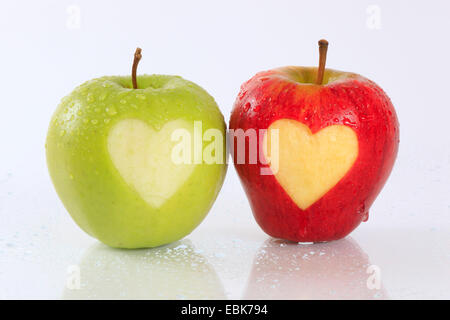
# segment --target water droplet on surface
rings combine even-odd
[[[121,99],[120,102],[121,104],[125,104],[128,102],[124,99]]]
[[[73,174],[70,174],[69,177],[72,181],[74,178]]]
[[[67,131],[63,130],[60,132],[60,136],[64,136],[66,132]]]
[[[110,120],[111,119],[108,118],[104,119],[104,123],[106,123],[106,124],[110,122]]]
[[[93,120],[92,118],[91,123],[95,125],[96,124],[98,123],[98,120],[94,119]]]
[[[143,94],[136,94],[136,98],[140,99],[141,100],[146,100],[146,96]]]

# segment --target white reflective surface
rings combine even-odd
[[[381,273],[378,266],[371,265],[368,257],[353,239],[349,238],[329,243],[302,245],[294,244],[272,239],[266,240],[258,250],[255,256],[244,297],[250,299],[384,299],[388,297],[382,285]]]
[[[449,256],[449,229],[383,228],[364,224],[349,237],[335,242],[316,244],[297,244],[269,238],[250,221],[239,227],[244,220],[231,218],[230,222],[222,221],[221,226],[215,225],[212,216],[196,231],[185,239],[164,247],[131,251],[112,249],[83,234],[62,211],[59,216],[48,219],[37,219],[23,223],[18,232],[10,228],[0,241],[1,285],[0,298],[127,299],[367,299],[450,298]]]
[[[226,299],[222,283],[214,269],[204,256],[197,252],[188,239],[164,247],[147,250],[126,250],[112,249],[100,244],[93,244],[82,257],[78,270],[72,271],[67,279],[63,296],[64,299],[200,299]],[[78,274],[80,283],[76,283]]]

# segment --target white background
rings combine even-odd
[[[349,296],[353,298],[450,298],[450,139],[448,124],[450,113],[449,97],[450,47],[448,41],[450,5],[447,1],[152,1],[2,1],[0,8],[0,88],[0,298],[68,298],[66,285],[68,266],[81,265],[81,278],[101,262],[108,266],[96,284],[78,291],[74,297],[103,297],[112,280],[122,288],[118,297],[132,297],[135,286],[143,286],[141,297],[156,297],[152,279],[140,282],[117,273],[118,264],[126,269],[141,268],[147,260],[136,260],[127,253],[110,250],[86,235],[74,224],[55,193],[46,170],[44,144],[49,120],[60,99],[78,85],[94,77],[129,73],[134,50],[138,45],[144,50],[139,69],[141,73],[176,74],[199,84],[214,96],[227,121],[240,84],[259,71],[286,65],[316,65],[318,59],[317,40],[324,37],[330,41],[327,67],[359,73],[377,82],[390,96],[398,114],[401,132],[400,152],[392,175],[370,211],[370,219],[351,234],[351,239],[330,247],[312,247],[311,252],[323,250],[330,266],[344,264],[343,268],[321,268],[319,278],[313,268],[322,263],[311,254],[300,261],[301,275],[282,273],[295,258],[296,249],[304,254],[305,248],[283,245],[275,254],[283,256],[279,266],[268,258],[265,262],[269,270],[252,278],[249,270],[257,268],[265,246],[275,246],[254,222],[249,206],[234,169],[230,166],[222,191],[205,221],[182,243],[201,253],[214,277],[214,288],[202,289],[201,274],[182,275],[186,271],[174,262],[171,266],[182,280],[199,283],[197,295],[209,290],[227,298],[257,297],[247,289],[257,282],[268,286],[262,297],[302,298],[319,297],[339,298]],[[354,267],[367,262],[380,268],[384,291],[351,289],[360,286],[370,275]],[[166,292],[176,298],[186,297],[177,283]],[[347,249],[350,240],[360,247],[355,255]],[[307,278],[327,280],[322,283],[303,283]],[[183,259],[189,264],[191,257],[186,252]],[[344,263],[336,255],[349,257]],[[174,274],[163,274],[159,276],[172,278]],[[148,255],[148,250],[136,254]]]

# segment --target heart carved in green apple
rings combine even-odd
[[[134,119],[126,119],[117,123],[111,130],[108,137],[108,150],[114,164],[126,182],[133,187],[149,205],[156,208],[161,207],[178,189],[191,175],[195,166],[193,162],[185,164],[178,164],[172,161],[172,151],[177,143],[171,139],[171,135],[176,130],[182,128],[190,131],[193,136],[192,124],[184,120],[174,120],[165,124],[160,131],[155,131],[142,120]]]

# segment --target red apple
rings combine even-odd
[[[285,67],[259,73],[242,85],[230,118],[230,133],[234,132],[232,152],[235,166],[250,203],[255,219],[264,231],[274,237],[299,242],[322,242],[343,238],[368,218],[369,209],[388,178],[396,158],[399,141],[399,125],[393,105],[382,89],[373,82],[357,74],[325,69],[326,42],[322,42],[319,68],[307,67]],[[246,133],[261,132],[262,139],[240,145],[237,133],[240,128]],[[256,152],[259,161],[252,161]]]

